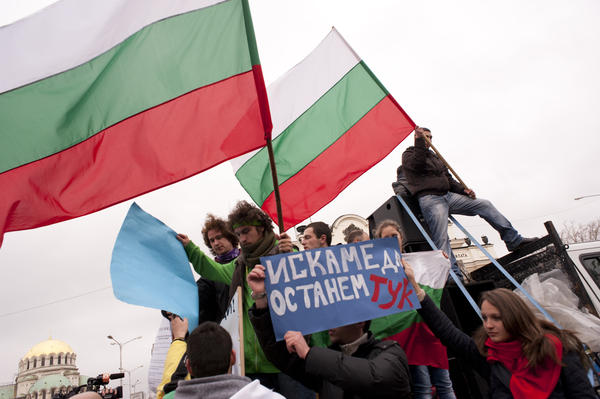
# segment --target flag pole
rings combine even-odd
[[[464,188],[465,189],[469,189],[468,187],[448,163],[441,154],[435,147],[432,143],[427,136],[423,135],[423,137],[427,143],[435,153],[438,157],[451,172],[454,176]]]
[[[282,213],[282,209],[275,162],[274,158],[271,135],[272,131],[272,123],[267,94],[257,49],[255,36],[248,0],[241,0],[244,13],[245,24],[252,65],[252,70],[258,97],[258,103],[263,124],[265,135],[266,144],[268,151],[274,190],[278,220],[278,225],[280,233],[284,232],[284,227]]]
[[[267,137],[267,146],[270,164],[270,166],[273,182],[274,192],[276,203],[277,216],[278,220],[278,225],[280,233],[284,233],[284,226],[282,214],[282,208],[280,195],[277,174],[271,137]]]

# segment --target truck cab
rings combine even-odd
[[[583,287],[585,290],[598,314],[600,314],[600,241],[592,241],[582,243],[568,244],[566,251],[576,268]]]

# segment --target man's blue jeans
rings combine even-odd
[[[447,253],[450,258],[453,271],[459,276],[461,275],[450,247],[450,242],[447,231],[449,214],[457,214],[471,216],[478,215],[488,222],[494,229],[498,231],[502,239],[506,244],[508,249],[512,250],[518,246],[523,239],[519,233],[515,230],[511,224],[494,206],[490,201],[483,199],[473,199],[467,196],[451,192],[441,196],[437,195],[426,195],[419,197],[419,204],[423,215],[427,223],[432,236],[432,239],[437,247]]]
[[[436,391],[439,399],[456,399],[453,389],[448,370],[422,365],[411,365],[409,366],[413,383],[413,391],[414,399],[432,399],[432,385],[436,387]]]

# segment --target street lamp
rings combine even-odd
[[[137,384],[141,382],[141,381],[142,380],[138,379],[134,382],[136,383],[131,384],[131,387],[134,394],[135,392],[135,388]],[[130,396],[131,398],[131,394],[130,392]]]
[[[143,365],[140,365],[130,370],[121,370],[125,372],[126,372],[128,376],[129,392],[129,397],[131,397],[132,390],[131,377],[131,373],[136,370],[143,367]],[[136,384],[140,381],[138,380],[135,384]]]
[[[122,363],[122,352],[123,346],[127,345],[126,344],[138,339],[142,339],[142,335],[131,339],[122,343],[121,343],[115,339],[112,335],[108,335],[107,338],[114,341],[110,344],[113,345],[119,345],[120,360],[119,367],[119,371],[124,371]],[[122,379],[120,379],[120,385],[124,385],[122,383]]]
[[[600,196],[600,194],[594,194],[590,195],[582,196],[574,198],[574,200],[578,200],[586,198]]]

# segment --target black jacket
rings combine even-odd
[[[328,348],[312,347],[305,360],[300,358],[295,354],[288,353],[284,341],[276,342],[268,309],[257,309],[255,305],[249,309],[250,318],[265,355],[278,368],[307,387],[318,392],[321,399],[395,398],[400,399],[410,397],[410,379],[406,355],[400,346],[394,341],[380,341],[373,338],[370,331],[368,341],[359,346],[356,352],[351,356],[344,355],[335,345]]]
[[[448,170],[444,164],[435,154],[426,147],[425,139],[421,138],[417,138],[414,145],[405,150],[402,156],[402,170],[408,182],[408,189],[412,195],[418,197],[429,194],[438,195],[445,195],[448,191],[457,193],[464,194],[464,189],[461,184],[452,178]]]
[[[490,397],[496,399],[513,398],[512,394],[500,377],[500,369],[489,364],[477,348],[475,342],[467,335],[455,327],[442,311],[438,309],[427,295],[421,303],[421,308],[417,310],[434,334],[441,342],[458,356],[470,363],[475,371],[488,381]],[[587,378],[586,372],[581,363],[577,353],[571,351],[565,353],[562,360],[564,364],[560,377],[555,388],[548,399],[557,399],[561,398],[574,399],[578,398],[585,399],[598,399]]]

